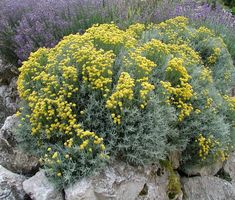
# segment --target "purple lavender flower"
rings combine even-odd
[[[115,1],[93,0],[20,0],[16,1],[12,0],[2,0],[0,3],[0,42],[0,55],[7,57],[7,61],[14,62],[18,60],[19,63],[28,58],[30,52],[37,50],[40,47],[52,47],[64,36],[73,33],[80,32],[89,27],[94,23],[102,23],[108,21],[112,21],[110,2],[112,7]]]
[[[217,5],[215,9],[210,5],[209,4],[198,1],[188,0],[181,2],[177,2],[175,3],[169,0],[167,1],[163,1],[163,2],[160,6],[155,12],[151,20],[156,22],[160,22],[173,17],[180,16],[184,16],[189,18],[193,21],[208,21],[208,22],[216,24],[217,23],[222,24],[227,27],[234,30],[235,32],[235,17],[229,12],[225,10],[219,5]]]

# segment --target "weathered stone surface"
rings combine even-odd
[[[0,127],[1,127],[6,117],[11,115],[15,113],[17,108],[18,96],[16,87],[16,83],[17,79],[18,71],[17,67],[10,65],[4,64],[0,58]]]
[[[193,176],[197,175],[204,176],[214,176],[223,166],[223,162],[219,161],[218,162],[211,165],[205,166],[193,165],[187,164],[181,167],[181,170],[186,174],[189,176]]]
[[[154,166],[138,169],[122,163],[115,163],[117,164],[107,167],[101,174],[89,178],[85,178],[75,184],[71,187],[65,189],[65,200],[111,200],[134,200],[138,199],[143,200],[164,200],[168,199],[167,194],[168,175],[164,172],[161,174],[158,167]]]
[[[32,200],[63,200],[63,198],[62,193],[56,190],[52,183],[50,183],[42,170],[41,170],[32,177],[27,180],[26,179],[23,183],[23,188],[25,192],[29,195]]]
[[[24,192],[22,184],[23,182],[26,178],[23,176],[16,174],[13,173],[9,171],[0,165],[0,199],[3,200],[25,200],[26,198],[26,193]]]
[[[66,199],[76,200],[83,199],[83,200],[88,199],[92,199],[90,200],[96,199],[94,191],[91,180],[88,180],[85,178],[75,184],[71,187],[65,190]]]
[[[222,179],[215,177],[203,176],[205,177],[201,177],[183,178],[182,180],[182,184],[184,192],[184,199],[187,200],[235,200],[235,188],[228,182]]]
[[[225,172],[227,172],[230,176],[232,180],[232,182],[235,188],[235,152],[233,152],[229,157],[225,164],[224,168]]]
[[[0,127],[1,127],[4,121],[7,116],[7,110],[5,104],[5,100],[3,94],[5,93],[7,86],[0,86]]]
[[[174,152],[170,152],[169,156],[169,160],[171,161],[173,169],[178,169],[180,166],[180,159],[181,155],[180,151],[172,151]]]
[[[6,140],[12,145],[16,144],[15,143],[15,141],[13,133],[13,129],[16,128],[16,127],[18,123],[18,117],[17,119],[16,115],[12,115],[12,116],[7,117],[1,129],[0,130],[0,138],[2,138]]]
[[[16,88],[16,84],[17,78],[15,77],[13,78],[12,78],[9,84],[3,83],[5,84],[0,84],[0,127],[1,127],[6,117],[11,115],[15,113],[17,109],[17,104],[19,100],[18,95]],[[1,75],[0,78],[1,80]]]
[[[11,65],[3,63],[1,59],[0,60],[0,84],[4,84],[4,83],[6,84],[10,82],[12,78],[18,75],[19,73],[19,72],[16,66]]]
[[[7,118],[3,126],[0,130],[0,164],[9,170],[10,170],[16,173],[29,174],[33,173],[38,169],[39,165],[38,159],[32,156],[31,156],[15,147],[15,141],[13,133],[13,130],[17,124],[17,117],[14,115]]]

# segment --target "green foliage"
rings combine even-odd
[[[232,14],[235,15],[235,7],[234,5],[231,9]]]
[[[231,7],[231,8],[235,6],[235,0],[223,0],[224,4],[227,6]]]
[[[232,178],[230,177],[229,173],[227,173],[223,168],[221,169],[220,170],[216,175],[216,176],[229,182],[232,182]]]
[[[117,126],[114,126],[113,121],[110,117],[110,113],[104,108],[104,103],[96,100],[92,94],[87,100],[86,104],[88,105],[84,111],[83,126],[88,127],[92,130],[96,130],[97,132],[102,133],[102,137],[104,137],[107,149],[108,150],[112,151],[113,157],[114,155],[119,159],[121,159],[135,165],[141,165],[150,164],[155,161],[166,158],[167,153],[171,150],[179,148],[180,142],[177,145],[177,139],[179,139],[179,133],[176,126],[177,117],[173,108],[167,107],[160,101],[156,95],[150,97],[148,108],[147,106],[145,110],[141,110],[135,107],[133,108],[128,108],[123,111],[121,124]]]
[[[169,178],[168,189],[168,195],[169,199],[173,199],[178,195],[180,194],[181,190],[181,185],[179,175],[178,177],[174,171],[171,171]]]
[[[186,163],[205,165],[207,165],[217,161],[218,160],[224,161],[228,155],[231,150],[231,143],[232,145],[230,134],[229,124],[225,123],[224,119],[220,116],[209,109],[209,110],[202,112],[197,115],[192,115],[183,123],[182,130],[187,136],[188,134],[189,144],[183,154],[183,162]],[[202,150],[204,145],[207,150],[207,147],[209,152],[205,151],[205,154],[200,152],[201,148]],[[203,141],[201,147],[199,144],[201,138],[200,135],[201,133]],[[211,142],[208,141],[209,137]]]
[[[124,114],[123,121],[118,128],[117,141],[116,148],[118,153],[118,157],[123,159],[130,163],[137,165],[141,165],[150,164],[166,158],[167,155],[170,150],[176,149],[177,144],[177,140],[179,136],[179,132],[174,125],[175,123],[176,125],[177,117],[174,112],[174,108],[166,107],[155,95],[150,98],[147,108],[143,111],[135,108],[135,109],[126,110]]]
[[[165,169],[168,173],[168,179],[167,192],[169,199],[175,199],[181,192],[181,184],[180,180],[179,175],[177,175],[172,166],[172,163],[169,161],[165,160],[160,162],[161,164]]]

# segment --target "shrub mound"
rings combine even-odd
[[[178,150],[182,151],[184,156],[182,161],[186,163],[192,161],[204,164],[211,163],[218,159],[224,160],[232,148],[232,139],[234,135],[234,100],[228,97],[231,81],[231,75],[234,69],[231,57],[222,39],[215,36],[213,32],[204,27],[194,28],[188,23],[188,19],[183,17],[177,17],[155,25],[134,24],[124,31],[120,29],[114,24],[94,25],[82,35],[78,34],[66,36],[52,49],[42,48],[31,54],[28,60],[23,62],[18,82],[18,90],[23,103],[20,111],[21,119],[17,133],[20,143],[27,150],[39,156],[48,175],[60,186],[65,186],[103,166],[108,160],[120,159],[135,165],[149,164],[161,160],[165,160],[171,151]]]

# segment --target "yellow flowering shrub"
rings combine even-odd
[[[123,105],[124,105],[133,99],[133,87],[135,86],[134,81],[127,72],[122,72],[118,80],[117,87],[116,85],[115,91],[109,98],[106,103],[106,107],[109,109],[119,111],[119,112],[123,110]],[[114,117],[114,123],[120,124],[120,120],[121,116],[116,113],[115,115],[113,112],[112,117],[113,119]]]
[[[197,143],[199,148],[198,155],[202,160],[202,161],[207,159],[208,156],[213,156],[213,159],[216,160],[220,159],[221,161],[225,161],[228,157],[228,153],[226,152],[229,152],[228,146],[225,150],[221,149],[221,145],[219,141],[218,141],[214,138],[211,136],[210,136],[207,138],[205,137],[201,134],[199,134],[199,137],[194,141]],[[214,151],[215,149],[215,153]]]
[[[195,29],[188,24],[188,20],[183,17],[178,17],[156,25],[146,26],[142,24],[134,24],[125,30],[121,30],[114,24],[93,25],[83,35],[78,34],[66,36],[52,49],[42,48],[31,54],[28,60],[23,63],[18,81],[19,94],[22,101],[22,108],[18,114],[21,118],[19,130],[24,140],[35,142],[37,149],[36,154],[46,169],[48,176],[63,185],[71,184],[76,178],[82,177],[102,166],[113,154],[129,162],[137,164],[150,163],[154,160],[165,159],[170,148],[186,148],[188,137],[183,144],[176,143],[184,137],[179,135],[179,128],[193,127],[191,117],[201,117],[217,105],[217,101],[213,95],[204,95],[202,89],[218,91],[215,83],[216,74],[213,70],[226,52],[222,43],[218,38],[218,45],[213,44],[213,54],[211,48],[203,58],[204,49],[198,48],[199,40],[207,39],[215,36],[204,28]],[[201,151],[200,157],[204,158],[210,153],[211,143],[206,139],[195,136],[199,142],[198,147]],[[191,129],[196,131],[198,127]],[[228,67],[226,73],[230,72]],[[216,135],[216,130],[212,135]],[[224,149],[223,145],[220,149]]]
[[[166,73],[169,74],[176,74],[178,73],[180,77],[179,79],[179,83],[174,87],[175,86],[172,86],[171,82],[166,82],[162,81],[160,82],[170,95],[167,99],[166,102],[176,105],[176,107],[180,109],[179,120],[182,121],[185,116],[189,116],[193,108],[191,104],[192,103],[185,103],[193,96],[193,92],[192,87],[188,82],[191,77],[183,65],[183,61],[184,60],[175,58],[171,60],[170,60],[166,69]]]

